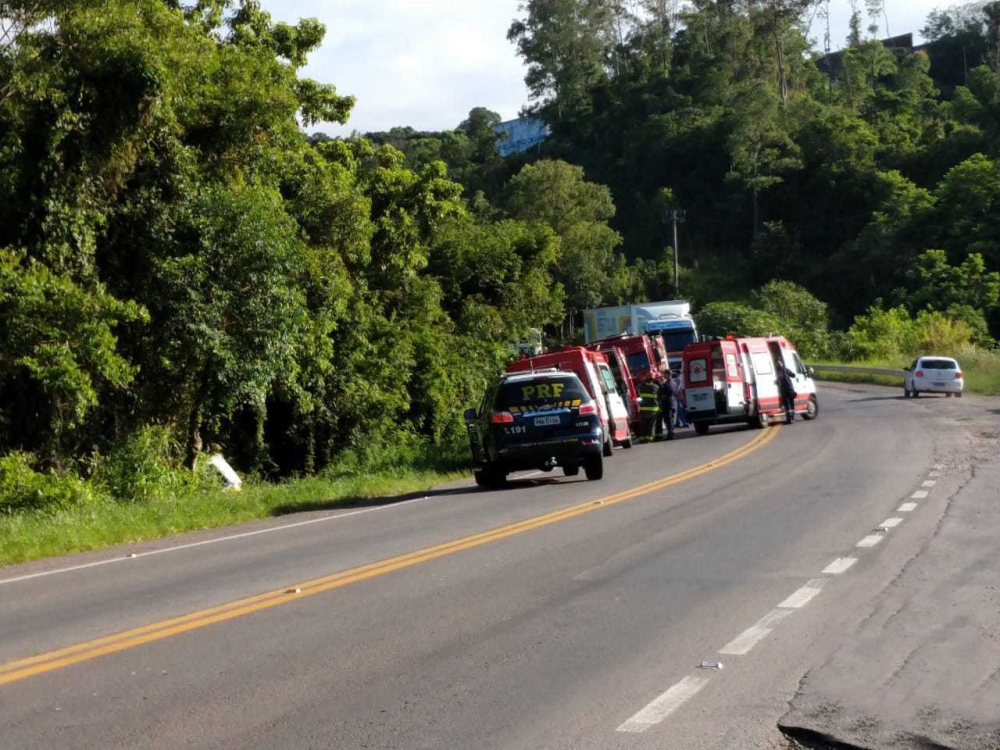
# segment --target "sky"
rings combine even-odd
[[[419,130],[454,129],[474,106],[484,106],[499,113],[505,119],[515,118],[529,97],[523,82],[525,69],[512,44],[505,37],[511,22],[519,13],[520,0],[263,0],[262,5],[277,20],[294,22],[304,17],[316,17],[328,27],[323,47],[313,53],[304,75],[336,86],[338,93],[354,95],[358,101],[347,125],[327,124],[314,128],[335,135],[386,130],[407,125]],[[919,31],[931,9],[952,4],[947,0],[886,0],[889,30],[893,35]],[[849,0],[830,0],[832,48],[837,49],[846,37],[850,6]],[[825,30],[818,19],[813,24],[810,35],[821,49]]]

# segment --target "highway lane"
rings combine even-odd
[[[102,657],[0,687],[0,723],[10,747],[663,747],[731,747],[735,736],[748,748],[778,742],[774,727],[815,646],[860,591],[851,581],[884,574],[914,550],[929,531],[929,512],[869,552],[854,546],[921,481],[934,461],[934,439],[917,412],[895,397],[824,390],[820,420],[770,431],[768,443],[739,461],[640,497],[300,600]],[[457,488],[419,502],[316,524],[0,586],[0,663],[58,648],[599,499],[725,455],[763,433],[736,429],[616,453],[603,483],[534,478],[500,493]],[[718,655],[718,650],[818,576],[829,580],[812,602],[785,618],[748,655]],[[664,720],[638,732],[617,731],[649,703],[690,677],[698,693]],[[839,578],[820,573],[833,559],[851,554],[860,561]],[[49,563],[2,571],[0,580],[53,568]],[[706,659],[725,662],[722,672],[696,669]]]

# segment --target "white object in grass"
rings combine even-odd
[[[241,479],[220,453],[211,455],[208,462],[217,469],[223,478],[228,488],[236,491],[240,491],[242,487],[242,483]]]

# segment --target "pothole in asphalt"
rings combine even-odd
[[[861,746],[840,742],[826,734],[805,728],[799,727],[784,726],[779,724],[778,729],[793,743],[792,747],[807,750],[870,750]]]

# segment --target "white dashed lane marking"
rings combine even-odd
[[[755,646],[772,632],[774,626],[794,611],[790,609],[775,609],[755,624],[746,630],[721,649],[718,653],[726,655],[745,655]]]
[[[772,632],[775,626],[796,610],[804,607],[822,591],[829,578],[819,578],[811,580],[784,600],[772,611],[723,647],[718,653],[725,655],[745,655]],[[661,722],[701,691],[708,681],[707,677],[688,676],[674,685],[616,729],[620,732],[641,733]],[[844,557],[833,560],[822,572],[826,575],[841,575],[857,563],[857,558]],[[883,540],[883,534],[870,534],[855,545],[860,548],[873,548]],[[900,517],[889,517],[881,523],[878,530],[888,530],[898,526],[905,520]],[[897,508],[897,512],[908,513],[917,509],[918,502],[904,502]],[[912,499],[919,500],[928,497],[928,490],[917,490],[911,495]],[[930,479],[923,482],[922,487],[933,488],[937,482]],[[928,475],[934,477],[940,476],[939,466]]]
[[[825,574],[832,575],[838,575],[843,573],[851,567],[857,562],[857,558],[837,558],[821,572]]]
[[[884,538],[880,535],[874,534],[866,537],[859,542],[858,542],[856,546],[862,548],[868,548],[873,547],[879,543]]]
[[[641,733],[661,722],[685,703],[696,695],[708,683],[708,678],[688,676],[674,685],[617,728],[619,732]]]
[[[829,579],[823,578],[812,580],[791,595],[777,606],[782,609],[798,609],[803,607],[819,594]]]

